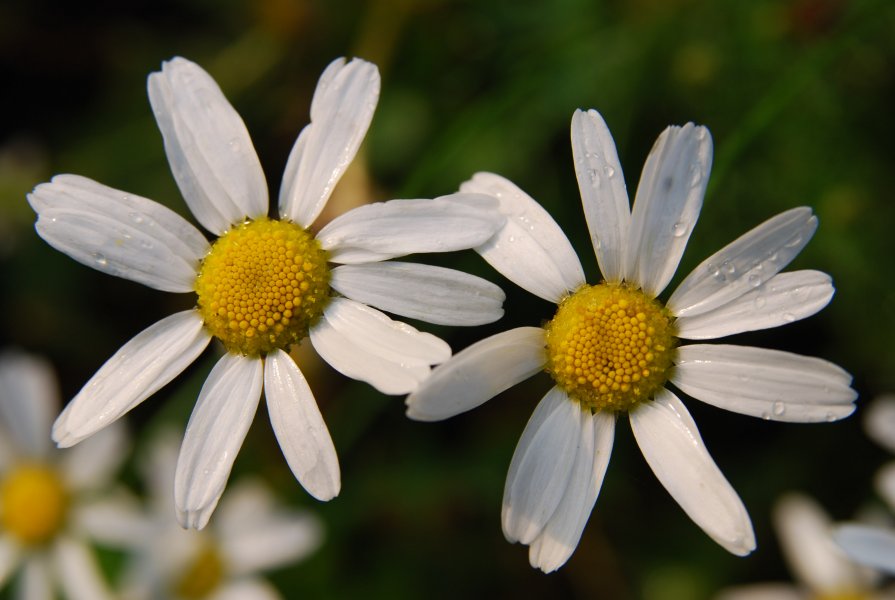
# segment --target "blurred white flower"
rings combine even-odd
[[[774,507],[774,523],[780,547],[796,583],[769,583],[739,586],[725,589],[716,596],[714,600],[886,600],[895,598],[895,593],[879,587],[880,579],[879,574],[855,563],[833,541],[833,523],[823,509],[811,498],[798,494],[790,494],[780,499]]]
[[[187,428],[177,467],[174,498],[178,518],[184,526],[203,528],[214,510],[258,406],[263,388],[272,427],[294,476],[315,499],[330,500],[340,492],[340,470],[334,445],[305,376],[287,351],[305,338],[334,369],[388,394],[407,394],[451,353],[445,341],[387,316],[381,310],[438,324],[475,325],[501,318],[504,293],[489,281],[447,268],[387,260],[412,253],[441,252],[470,248],[486,241],[504,223],[493,198],[463,192],[432,200],[398,200],[361,206],[340,215],[315,234],[311,229],[364,138],[378,100],[381,79],[375,65],[359,59],[333,61],[321,75],[311,105],[311,121],[301,132],[288,159],[279,194],[278,219],[268,219],[270,205],[267,184],[246,127],[211,76],[197,65],[178,56],[148,78],[149,95],[174,177],[194,217],[218,238],[210,245],[203,233],[178,214],[153,201],[74,175],[58,175],[27,196],[38,216],[36,232],[53,247],[95,269],[165,291],[197,294],[197,307],[168,316],[137,335],[107,361],[67,406],[53,426],[53,439],[62,447],[74,445],[125,414],[184,371],[216,337],[227,350],[206,379]]]
[[[639,448],[658,479],[693,521],[726,550],[744,556],[756,547],[751,522],[740,498],[713,461],[689,412],[667,383],[697,399],[728,410],[770,420],[797,422],[829,422],[852,414],[856,396],[849,373],[826,360],[768,349],[726,344],[678,344],[679,339],[704,340],[784,325],[814,314],[828,304],[835,290],[828,274],[809,270],[780,273],[810,240],[818,224],[809,207],[794,208],[769,219],[710,256],[686,276],[664,304],[656,299],[671,281],[699,215],[712,161],[712,138],[703,126],[669,127],[661,134],[645,162],[632,208],[613,139],[597,111],[576,111],[572,118],[572,148],[584,213],[604,282],[589,286],[571,243],[550,215],[521,189],[498,175],[480,172],[460,187],[462,191],[496,196],[508,223],[477,251],[502,274],[531,293],[558,305],[554,318],[543,327],[521,327],[481,340],[444,363],[406,400],[408,417],[433,422],[474,408],[501,392],[543,370],[556,382],[539,403],[522,434],[509,468],[502,505],[502,525],[505,538],[528,545],[530,564],[548,572],[562,566],[575,550],[600,489],[610,458],[617,417],[626,412]]]
[[[259,481],[238,481],[222,497],[217,517],[202,531],[181,528],[170,510],[170,499],[173,492],[173,478],[180,439],[174,432],[164,432],[153,441],[144,467],[150,505],[149,516],[124,525],[133,534],[129,535],[132,558],[124,573],[123,596],[126,600],[261,600],[281,598],[279,592],[259,575],[261,571],[293,564],[302,560],[317,549],[322,542],[322,523],[310,513],[287,508],[277,504],[270,490]]]
[[[54,374],[49,364],[42,359],[14,350],[6,350],[0,356],[0,588],[14,578],[17,597],[26,600],[41,600],[52,597],[58,589],[67,599],[100,600],[113,597],[87,540],[107,541],[105,527],[94,527],[96,514],[119,510],[122,505],[117,496],[103,492],[126,453],[127,446],[122,424],[117,424],[76,448],[65,452],[55,449],[50,438],[51,423],[59,408],[59,396]]]

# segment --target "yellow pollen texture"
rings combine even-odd
[[[50,467],[38,464],[23,464],[13,469],[0,484],[0,521],[4,530],[10,533],[23,544],[38,544],[48,541],[58,532],[65,520],[68,503],[66,490],[58,474]]]
[[[306,336],[309,328],[321,315],[330,295],[329,276],[326,253],[310,233],[292,222],[261,219],[237,225],[218,239],[202,263],[196,282],[199,310],[209,331],[221,340],[230,352],[251,356],[266,354],[277,348],[286,349]]]
[[[199,600],[209,597],[223,582],[225,574],[225,565],[222,557],[215,547],[204,543],[203,546],[174,583],[174,590],[176,597],[188,600]]]
[[[581,287],[561,302],[555,316],[545,327],[548,359],[547,370],[559,386],[574,399],[594,411],[627,411],[641,401],[649,399],[666,382],[676,341],[669,311],[655,300],[621,283]]]

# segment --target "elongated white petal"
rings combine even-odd
[[[669,127],[661,134],[646,160],[635,197],[626,260],[626,280],[639,285],[647,295],[656,296],[665,288],[676,270],[685,247],[699,216],[712,162],[712,141],[707,128],[689,123],[682,127]]]
[[[503,225],[504,217],[498,213],[496,199],[478,194],[458,193],[429,200],[397,200],[360,206],[341,215],[325,226],[317,236],[323,248],[330,252],[332,261],[339,263],[357,263],[378,261],[414,253],[444,252],[473,248],[485,242]]]
[[[536,201],[510,181],[494,173],[480,172],[461,185],[460,192],[490,195],[498,200],[500,213],[506,216],[506,222],[488,241],[476,249],[483,258],[497,270],[519,286],[537,296],[555,303],[585,282],[584,274],[579,260],[567,237],[549,214]]]
[[[631,218],[631,209],[621,166],[613,139],[605,122],[596,110],[583,111],[579,109],[573,115],[571,127],[572,148],[577,178],[581,194],[583,208],[591,238],[601,272],[606,280],[616,282],[621,281],[625,274],[625,262]]]
[[[99,600],[110,599],[114,597],[99,568],[96,558],[84,542],[64,535],[53,544],[53,558],[58,575],[58,580],[64,592],[65,597],[72,600]]]
[[[800,207],[789,210],[770,219],[741,236],[701,263],[684,279],[669,299],[667,305],[677,317],[698,315],[728,303],[759,286],[782,270],[801,250],[811,238],[817,227],[817,219],[808,207]]]
[[[879,495],[888,505],[891,510],[895,510],[895,462],[889,462],[878,469],[874,477],[874,487]]]
[[[45,457],[51,445],[49,435],[53,418],[59,408],[59,393],[54,372],[51,365],[44,359],[15,350],[8,350],[0,354],[0,426],[4,434],[11,436],[14,440],[15,450],[33,458]]]
[[[109,483],[126,457],[129,444],[126,428],[123,422],[116,422],[93,435],[63,454],[59,462],[68,486],[72,491],[82,491],[95,490]]]
[[[178,292],[192,292],[199,262],[209,250],[209,244],[199,230],[173,211],[154,201],[105,186],[89,179],[74,175],[57,175],[49,183],[39,184],[27,198],[38,215],[36,230],[47,243],[85,265],[114,276],[125,278],[163,291]]]
[[[863,423],[865,431],[869,437],[892,453],[895,453],[895,394],[885,394],[875,399],[863,413]]]
[[[472,409],[512,386],[532,376],[543,369],[546,360],[544,330],[536,327],[523,327],[497,334],[473,344],[433,370],[431,376],[414,392],[406,400],[408,418],[423,421],[434,421],[441,420]]]
[[[92,540],[108,546],[123,549],[140,549],[159,524],[147,515],[144,506],[136,497],[122,492],[111,494],[106,493],[100,498],[92,498],[71,506],[70,520],[77,530],[83,532]],[[170,512],[171,497],[166,497],[165,507],[166,513]]]
[[[820,593],[862,589],[866,582],[859,576],[859,571],[836,545],[832,537],[832,523],[829,517],[817,503],[808,497],[797,494],[788,494],[779,500],[774,507],[773,516],[779,543],[787,563],[798,581],[809,589]]]
[[[235,459],[255,414],[261,393],[263,381],[263,361],[259,358],[253,359],[227,353],[219,360],[204,383],[188,424],[176,468],[174,494],[178,520],[184,528],[202,529],[208,521],[224,489]]]
[[[555,386],[545,396],[538,405],[525,428],[512,458],[506,482],[502,506],[502,524],[504,535],[509,541],[530,544],[536,539],[558,507],[569,484],[579,447],[583,444],[582,435],[585,431],[581,422],[586,416],[581,406]]]
[[[834,532],[834,539],[845,552],[856,562],[882,571],[891,575],[895,575],[895,532],[875,527],[853,524],[839,526]]]
[[[347,63],[341,58],[331,62],[320,78],[311,104],[310,122],[301,133],[289,157],[282,182],[279,200],[280,216],[306,227],[310,226],[324,207],[338,181],[353,159],[369,127],[378,99],[380,88],[380,76],[374,64],[356,58]]]
[[[713,461],[703,443],[696,426],[683,404],[670,391],[662,389],[652,401],[643,402],[629,413],[632,430],[646,460],[659,480],[692,520],[714,540],[731,553],[742,556],[750,553],[756,546],[750,519],[740,499]]]
[[[389,261],[357,265],[342,265],[332,270],[330,283],[331,287],[346,297],[398,315],[443,325],[478,325],[498,320],[503,314],[502,302],[505,298],[503,291],[497,286],[481,278],[451,269],[423,264]]]
[[[581,440],[566,490],[558,506],[541,533],[532,543],[529,550],[529,558],[531,565],[547,573],[554,571],[566,563],[576,548],[597,498],[607,469],[613,443],[616,418],[614,414],[601,412],[593,415],[585,413],[582,423]]]
[[[281,600],[282,596],[269,582],[257,577],[250,577],[227,583],[219,589],[215,590],[209,600]]]
[[[10,534],[4,532],[0,537],[0,586],[5,586],[9,578],[19,563],[22,549],[18,543],[14,541]]]
[[[309,494],[321,501],[327,501],[337,496],[340,490],[340,471],[337,455],[330,435],[308,384],[293,360],[283,350],[277,350],[267,356],[264,376],[268,411],[274,431],[287,461],[294,475]]]
[[[24,562],[21,572],[15,585],[15,599],[20,600],[54,600],[53,582],[58,578],[48,562],[50,558],[42,553],[30,555]]]
[[[430,365],[443,362],[450,357],[450,347],[442,340],[431,334],[420,332],[408,324],[392,320],[377,310],[346,298],[334,298],[326,308],[323,317],[310,331],[311,341],[318,353],[339,372],[349,377],[367,382],[383,393],[393,395],[410,393],[430,374]]]
[[[166,317],[134,337],[112,356],[86,384],[58,417],[53,427],[52,438],[61,447],[71,446],[113,422],[164,386],[195,360],[208,344],[211,338],[204,328],[199,313],[191,309]]]
[[[148,79],[149,98],[161,133],[172,172],[184,198],[195,216],[204,227],[215,234],[221,234],[234,223],[268,214],[268,189],[261,166],[244,123],[210,75],[197,65],[183,58],[176,57],[163,63],[162,70],[151,74]]]
[[[712,310],[693,316],[680,317],[676,321],[678,336],[685,339],[712,339],[743,332],[777,327],[813,315],[828,304],[835,292],[830,275],[817,271],[804,270],[787,273],[780,273],[737,298]]]
[[[834,421],[849,415],[854,411],[857,394],[850,386],[852,377],[837,365],[821,359],[769,349],[743,346],[715,344],[693,344],[679,348],[675,367],[672,371],[671,381],[684,392],[704,402],[735,412],[779,421],[798,422]]]

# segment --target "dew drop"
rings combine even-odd
[[[748,282],[751,287],[756,287],[760,286],[762,282],[761,278],[758,275],[754,274],[750,274],[748,278]]]
[[[597,237],[593,237],[592,240],[593,249],[598,250],[600,249],[602,244],[600,239]]]
[[[240,145],[237,139],[231,139],[228,144],[230,149],[234,152],[238,152],[240,149]]]
[[[702,170],[694,165],[690,167],[690,177],[689,186],[694,187],[701,183],[703,177]]]
[[[790,323],[795,321],[796,319],[794,314],[790,312],[784,312],[782,316],[785,322]]]
[[[141,213],[133,212],[129,214],[131,219],[135,224],[142,224],[144,221],[144,217]]]
[[[790,248],[792,248],[798,246],[802,241],[802,236],[800,235],[796,235],[793,239],[785,244],[785,247]]]
[[[777,416],[781,416],[785,413],[786,407],[782,401],[775,401],[773,404],[773,414]]]
[[[513,243],[517,240],[516,239],[514,235],[513,237],[512,235],[508,237],[508,242]]]
[[[832,422],[836,421],[836,417],[833,413],[829,412],[825,414],[825,420],[828,422]]]
[[[600,187],[600,177],[597,171],[593,169],[588,171],[588,174],[591,184],[596,187]]]
[[[609,165],[605,165],[603,168],[604,173],[607,178],[611,178],[615,176],[616,171],[613,167]]]
[[[727,274],[734,274],[736,271],[736,267],[731,261],[727,260],[722,263],[722,266]]]
[[[760,295],[755,298],[754,303],[755,307],[759,309],[763,308],[766,304],[766,300],[762,295],[761,297]]]
[[[761,418],[765,420],[770,420],[770,414],[767,412],[762,412],[761,414]]]
[[[108,264],[108,260],[103,254],[99,253],[94,253],[93,256],[96,264],[100,267],[106,267]]]
[[[686,234],[687,228],[686,224],[682,222],[677,222],[673,224],[672,230],[673,236],[679,238]]]

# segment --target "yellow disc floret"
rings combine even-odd
[[[303,228],[291,222],[265,219],[257,219],[234,227],[219,238],[203,261],[196,282],[199,310],[209,331],[221,340],[230,352],[251,356],[265,354],[277,348],[286,349],[306,336],[309,328],[321,315],[330,295],[329,276],[326,253],[315,238]]]
[[[623,284],[612,283],[581,287],[561,302],[555,316],[545,327],[548,359],[547,369],[559,387],[583,405],[595,411],[621,411],[631,409],[636,403],[650,398],[666,382],[676,341],[670,312],[655,300]]]
[[[21,464],[11,470],[0,484],[0,521],[4,530],[10,533],[23,544],[39,544],[47,541],[55,535],[64,523],[68,504],[68,499],[65,486],[56,471],[46,465],[36,464]]]
[[[174,582],[174,593],[175,597],[187,600],[199,600],[209,597],[223,582],[226,568],[223,558],[216,548],[209,543],[203,543],[200,549]]]

